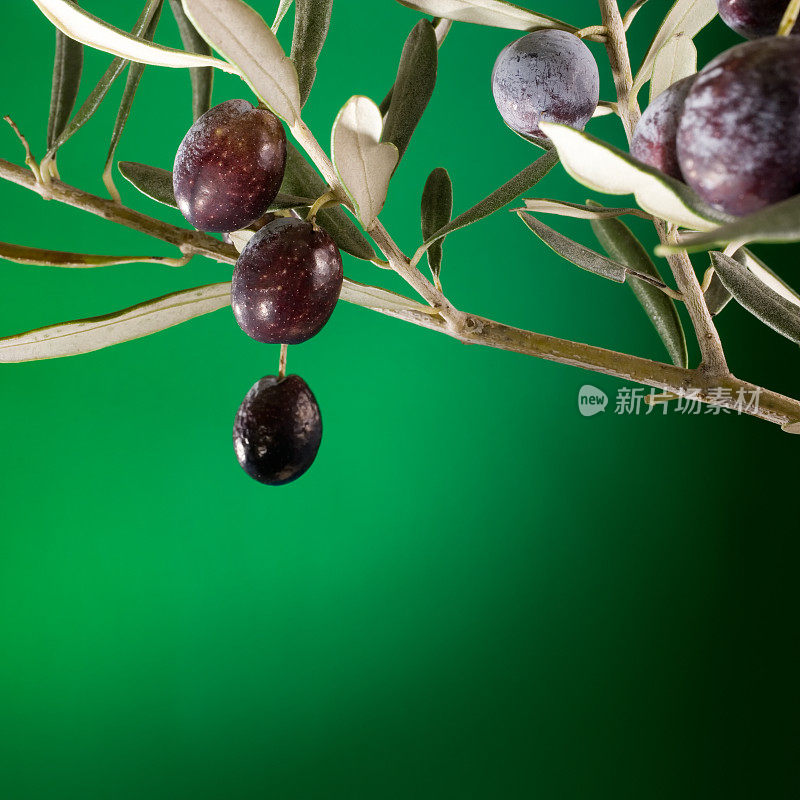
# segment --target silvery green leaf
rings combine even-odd
[[[177,209],[173,187],[173,176],[172,171],[135,162],[123,161],[118,163],[119,171],[134,187],[147,196],[156,201]],[[280,192],[270,205],[268,211],[307,207],[313,204],[313,198]]]
[[[568,173],[583,185],[600,192],[617,195],[634,194],[639,206],[656,217],[696,230],[708,230],[721,222],[733,219],[710,207],[686,185],[638,161],[629,155],[584,132],[559,124],[542,122],[541,127],[553,142]]]
[[[301,106],[297,72],[291,60],[286,57],[275,35],[260,15],[242,0],[182,0],[187,16],[204,39],[229,62],[234,65],[247,83],[262,102],[291,126],[299,119]]]
[[[0,340],[0,363],[12,363],[77,355],[94,351],[152,334],[202,315],[208,314],[230,304],[230,282],[225,282],[172,293],[107,315],[57,324],[9,337]]]
[[[732,256],[736,261],[744,266],[757,278],[769,288],[789,302],[800,307],[800,295],[784,281],[759,258],[747,248],[741,248]]]
[[[295,0],[295,23],[291,51],[291,58],[296,67],[299,83],[301,107],[306,103],[316,76],[316,63],[324,44],[329,29],[333,0]]]
[[[381,211],[385,202],[390,179],[399,159],[398,149],[393,143],[381,142],[382,118],[378,106],[369,98],[357,95],[349,99],[337,116],[332,131],[331,146],[332,158],[337,174],[353,204],[357,215],[363,226],[368,229]]]
[[[606,257],[563,235],[544,224],[526,212],[519,211],[518,215],[530,230],[555,252],[578,267],[616,282],[623,283],[626,279],[626,267],[622,264]]]
[[[56,43],[47,139],[47,146],[49,150],[55,143],[67,124],[76,102],[83,66],[83,45],[69,37],[60,30],[56,28]]]
[[[679,243],[673,246],[662,246],[658,252],[670,252],[685,249],[689,252],[706,250],[712,247],[737,242],[743,244],[754,242],[782,243],[800,241],[800,194],[786,200],[766,207],[749,215],[737,218],[718,227],[704,229],[704,233],[686,233],[681,235]]]
[[[435,168],[430,174],[424,186],[421,202],[421,223],[423,240],[427,239],[450,222],[452,216],[453,200],[453,192],[451,179],[446,169],[442,168]],[[443,245],[444,239],[440,238],[433,243],[427,250],[427,256],[429,265],[434,278],[438,281],[441,269]]]
[[[553,149],[544,154],[531,164],[481,201],[471,208],[464,212],[432,234],[425,240],[423,247],[428,248],[433,243],[454,231],[472,224],[489,216],[507,205],[539,182],[555,165],[559,160],[557,152]]]
[[[211,67],[194,67],[189,69],[192,88],[192,96],[193,120],[197,119],[210,108],[212,96],[214,71]],[[207,56],[211,56],[212,52],[210,47],[200,35],[189,20],[184,11],[181,0],[169,0],[180,34],[185,50]]]
[[[716,0],[677,0],[668,13],[653,40],[633,83],[632,97],[636,97],[639,91],[652,76],[654,63],[661,49],[674,37],[680,34],[691,40],[717,15],[717,7]]]
[[[113,26],[84,10],[71,0],[33,0],[47,18],[58,28],[75,40],[94,48],[125,59],[158,66],[181,68],[212,66],[228,72],[236,72],[236,68],[219,59],[186,52],[146,42]]]
[[[686,368],[688,364],[688,355],[685,333],[674,301],[657,287],[631,275],[628,283],[646,313],[655,327],[673,362],[677,366]],[[596,218],[591,221],[591,225],[599,241],[609,256],[632,270],[662,281],[661,275],[647,252],[628,227],[618,219],[606,218]]]
[[[543,213],[575,218],[592,220],[597,219],[615,218],[624,215],[631,215],[646,219],[653,220],[653,216],[637,208],[614,208],[595,205],[585,205],[550,199],[524,199],[526,210],[534,214]]]
[[[715,268],[722,282],[739,304],[767,325],[795,343],[800,344],[800,307],[790,302],[767,286],[744,266],[723,253],[713,251],[710,255]]]
[[[732,296],[720,279],[718,273],[714,271],[708,288],[704,294],[704,298],[709,311],[712,317],[718,315],[728,304],[732,300]]]
[[[334,240],[339,248],[358,258],[369,261],[376,258],[375,251],[341,206],[337,205],[321,209],[317,215],[317,221],[329,234]],[[292,144],[288,142],[286,169],[280,193],[314,197],[320,197],[328,191],[328,186],[315,170]]]
[[[236,248],[237,252],[241,253],[255,233],[255,231],[249,230],[240,230],[229,233],[228,236],[232,245]]]
[[[118,168],[123,177],[142,193],[160,203],[177,208],[177,203],[174,195],[172,171],[134,162],[122,161],[118,163]]]
[[[436,82],[438,59],[438,51],[436,35],[432,24],[424,18],[416,24],[407,38],[403,49],[389,107],[385,116],[382,139],[396,145],[401,159],[432,95]]]
[[[533,12],[504,0],[398,0],[403,5],[426,14],[447,19],[521,31],[530,31],[549,28],[553,28],[575,32],[576,28],[551,17]]]
[[[101,78],[73,117],[63,129],[49,149],[49,153],[53,154],[75,134],[95,113],[115,81],[127,65],[128,61],[120,57],[115,57]],[[148,0],[130,35],[138,41],[144,41],[143,37],[148,27],[155,16],[160,10],[162,0]]]
[[[398,294],[376,287],[359,283],[345,278],[340,295],[340,299],[357,305],[385,313],[412,311],[430,316],[438,313],[429,307]]]
[[[294,0],[280,0],[278,8],[271,28],[273,33],[277,35],[281,24],[288,11],[291,7]]]
[[[654,62],[653,71],[650,83],[650,103],[669,86],[678,81],[695,74],[697,70],[697,50],[692,39],[685,34],[678,34],[670,39],[658,53]]]
[[[154,257],[112,256],[55,251],[3,242],[0,242],[0,258],[17,263],[28,265],[57,267],[64,268],[94,268],[133,263],[157,263],[161,262],[170,263],[174,259]]]
[[[103,173],[103,180],[111,195],[119,202],[120,198],[112,177],[113,160],[123,131],[128,119],[135,95],[146,65],[135,62],[130,62],[128,75],[115,122]],[[161,0],[156,0],[155,14],[142,35],[145,40],[152,41],[160,18],[162,4]]]

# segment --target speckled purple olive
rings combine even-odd
[[[340,252],[330,236],[322,229],[308,222],[294,218],[277,218],[255,233],[239,256],[232,278],[232,308],[238,324],[250,337],[260,342],[294,344],[308,340],[319,332],[331,316],[339,296],[343,281],[343,270]]]
[[[278,118],[268,110],[255,108],[246,100],[229,100],[209,110],[194,123],[179,146],[174,164],[173,183],[178,207],[186,219],[196,228],[207,231],[229,232],[245,228],[263,215],[277,194],[283,178],[286,159],[286,135]]]
[[[685,181],[708,203],[732,215],[744,215],[800,193],[800,40],[795,37],[769,37],[735,46],[711,61],[699,74],[686,99],[678,128],[677,149],[680,167]]]
[[[234,450],[240,465],[252,478],[264,484],[276,486],[291,482],[306,472],[315,460],[322,439],[322,422],[319,407],[313,394],[304,380],[295,374],[283,378],[267,376],[258,381],[248,392],[236,414],[233,430]]]
[[[717,0],[717,5],[720,17],[732,29],[745,38],[752,39],[775,35],[788,4],[788,0]],[[792,35],[800,35],[800,21],[792,29]]]
[[[599,71],[589,48],[573,34],[557,30],[541,30],[526,35],[504,48],[497,58],[492,75],[492,89],[496,105],[505,123],[513,130],[527,136],[546,137],[539,126],[540,121],[558,122],[581,130],[593,115],[599,100]]]
[[[638,160],[678,180],[683,180],[677,156],[676,143],[678,125],[686,98],[697,76],[692,75],[673,84],[656,97],[646,109],[636,127],[632,138],[630,152]]]

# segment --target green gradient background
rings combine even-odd
[[[229,439],[233,414],[248,387],[276,367],[277,349],[249,341],[224,311],[134,343],[84,357],[0,368],[0,520],[0,796],[12,800],[120,798],[689,798],[795,798],[800,790],[797,659],[797,440],[758,420],[718,416],[578,416],[576,392],[588,382],[614,396],[621,382],[524,357],[469,347],[343,303],[321,336],[290,352],[290,368],[306,377],[324,410],[325,438],[317,463],[302,481],[276,491],[253,483],[237,468]],[[443,278],[448,292],[461,308],[558,335],[662,359],[661,345],[629,290],[575,270],[549,253],[510,215],[502,213],[447,240]],[[487,89],[493,59],[514,33],[458,24],[444,48],[436,95],[392,186],[384,220],[408,252],[418,243],[418,197],[429,169],[446,165],[454,179],[457,210],[466,208],[530,161],[534,151],[502,126]],[[60,320],[103,313],[173,290],[227,278],[226,267],[198,261],[182,271],[140,264],[79,273],[3,264],[2,335]],[[308,122],[324,142],[336,111],[353,92],[381,98],[392,80],[403,39],[419,15],[390,1],[337,0],[331,32],[308,109]],[[4,3],[0,103],[43,152],[53,32],[30,1]],[[160,243],[3,184],[0,239],[64,249],[124,253],[168,253]],[[191,116],[186,73],[148,68],[119,157],[168,166]],[[798,350],[732,305],[718,319],[735,373],[799,395]],[[96,191],[115,109],[112,101],[61,154],[62,177]],[[585,26],[599,22],[593,2],[528,1],[528,5]],[[632,33],[633,58],[640,59],[666,2],[646,5]],[[540,195],[582,201],[587,194],[558,169],[541,184]],[[83,5],[125,27],[136,18],[141,0]],[[737,40],[717,20],[699,39],[702,61]],[[763,257],[796,284],[797,248],[761,248]],[[391,276],[348,258],[348,275],[400,288]],[[215,100],[248,94],[233,78],[219,78]],[[9,130],[1,129],[0,153],[19,162],[22,152]],[[602,118],[591,125],[597,134],[620,141],[616,121]],[[178,220],[121,185],[127,202]],[[99,77],[109,57],[88,53],[87,77]],[[165,12],[158,40],[177,44],[175,25]],[[562,228],[593,243],[587,225],[570,220]],[[259,11],[271,16],[275,3],[257,0]]]

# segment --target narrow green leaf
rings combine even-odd
[[[542,241],[556,253],[580,268],[609,279],[619,283],[626,282],[626,269],[624,265],[608,258],[563,235],[544,224],[528,213],[520,211],[518,215],[530,230],[534,232]]]
[[[764,323],[795,343],[800,344],[800,307],[790,302],[767,286],[744,266],[721,252],[712,251],[710,255],[714,266],[722,282],[739,304]]]
[[[57,324],[9,337],[0,340],[0,363],[12,363],[77,355],[94,351],[152,334],[202,315],[208,314],[230,304],[230,282],[225,282],[172,293],[107,315]]]
[[[295,23],[291,51],[291,58],[297,70],[301,106],[306,103],[316,76],[316,64],[329,30],[333,0],[296,0]]]
[[[433,26],[429,20],[423,19],[416,24],[407,38],[403,49],[389,107],[386,113],[382,137],[382,141],[391,142],[397,146],[401,159],[432,95],[436,82],[438,59],[438,51],[436,35]]]
[[[49,150],[50,154],[54,153],[62,146],[82,127],[90,120],[104,99],[113,84],[129,62],[125,58],[115,57],[97,84],[56,140]],[[162,0],[148,0],[130,35],[137,41],[144,41],[143,36],[153,18],[161,6]]]
[[[116,118],[103,173],[103,180],[111,196],[119,202],[120,197],[113,180],[112,172],[113,162],[117,147],[128,119],[136,92],[146,65],[135,62],[130,62],[127,79]],[[163,4],[161,0],[157,0],[155,12],[151,21],[143,33],[143,38],[148,41],[153,41],[160,17]]]
[[[56,28],[56,43],[47,138],[47,149],[52,148],[68,122],[75,105],[82,73],[84,56],[83,46]]]
[[[374,250],[352,220],[340,206],[333,206],[321,210],[317,215],[318,222],[331,236],[339,248],[358,258],[370,261],[377,257]],[[287,143],[287,163],[281,192],[301,196],[320,197],[328,190],[327,184],[291,143]]]
[[[422,235],[424,240],[449,223],[452,217],[453,199],[453,191],[451,179],[446,169],[440,167],[433,170],[426,181],[423,191],[421,202],[421,219]],[[427,249],[427,259],[434,278],[438,283],[441,268],[444,238],[440,238]]]
[[[657,287],[631,275],[628,282],[633,292],[655,327],[674,364],[684,368],[688,366],[688,354],[685,333],[674,301]],[[591,225],[599,241],[609,256],[633,270],[650,276],[660,281],[662,277],[646,250],[624,223],[617,219],[609,218],[597,218],[591,220]],[[592,202],[591,206],[601,208]]]
[[[654,63],[652,75],[650,82],[650,103],[671,85],[697,72],[697,50],[691,38],[684,34],[678,34],[668,41],[658,53]]]
[[[708,288],[704,294],[704,298],[709,311],[713,317],[719,314],[728,304],[732,300],[732,296],[721,280],[718,273],[714,271]]]
[[[672,252],[685,249],[689,252],[696,252],[736,242],[743,244],[754,242],[786,243],[800,241],[800,194],[775,204],[703,233],[686,233],[681,236],[678,244],[673,246],[661,246],[658,252]]]
[[[528,31],[553,28],[575,32],[576,28],[551,17],[533,12],[504,0],[398,0],[403,5],[424,13],[453,20],[515,30]]]
[[[197,119],[210,108],[212,96],[214,71],[212,67],[193,67],[189,69],[192,88],[192,96],[193,120]],[[206,56],[211,56],[212,52],[211,48],[198,32],[185,14],[181,0],[169,0],[172,11],[178,26],[182,42],[186,51]]]
[[[588,220],[597,219],[613,218],[625,215],[631,215],[640,217],[652,221],[653,216],[637,208],[619,208],[605,207],[593,204],[589,205],[577,204],[559,200],[545,199],[524,199],[526,210],[534,214],[543,213]]]
[[[66,268],[94,268],[133,263],[171,263],[175,259],[154,257],[113,256],[86,254],[48,250],[3,242],[0,242],[0,258],[20,264]]]
[[[464,212],[429,236],[422,245],[426,249],[436,241],[454,231],[472,224],[489,216],[507,205],[535,185],[558,163],[559,159],[557,152],[553,149],[544,154],[531,164],[481,201],[471,208]]]
[[[293,4],[294,0],[280,0],[278,8],[271,28],[273,33],[277,35],[281,24],[285,16]]]

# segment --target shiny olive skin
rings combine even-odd
[[[266,109],[255,108],[246,100],[229,100],[209,110],[194,123],[179,146],[174,164],[173,185],[178,206],[183,215],[194,227],[204,231],[229,232],[245,228],[261,217],[275,198],[283,179],[286,159],[286,136],[282,125],[276,116]]]
[[[680,168],[686,183],[710,204],[732,215],[749,214],[800,192],[800,75],[800,39],[792,36],[763,38],[735,46],[714,59],[700,72],[685,101],[678,128],[677,149]]]
[[[336,244],[324,230],[308,222],[294,218],[277,218],[255,233],[239,256],[233,275],[231,296],[233,313],[242,330],[255,340],[268,343],[298,344],[316,335],[330,318],[340,294],[343,281],[342,259]]]
[[[726,25],[747,39],[756,39],[777,34],[780,22],[787,7],[788,0],[717,0],[719,15]],[[800,35],[800,21],[792,28],[792,35]]]
[[[315,459],[322,439],[322,422],[318,403],[305,381],[295,374],[283,377],[267,376],[258,381],[249,391],[242,402],[235,417],[233,431],[234,450],[241,467],[254,479],[264,484],[278,486],[294,481],[307,471]]]
[[[546,138],[539,126],[540,121],[558,122],[581,130],[592,116],[599,102],[599,71],[591,52],[583,42],[571,33],[558,30],[541,30],[527,34],[503,49],[496,60],[492,75],[492,90],[496,105],[504,121],[512,130],[527,136]]]
[[[686,98],[697,76],[692,75],[673,84],[656,97],[646,109],[636,126],[631,142],[630,153],[638,160],[678,180],[683,180],[678,160],[676,145],[678,125]]]

